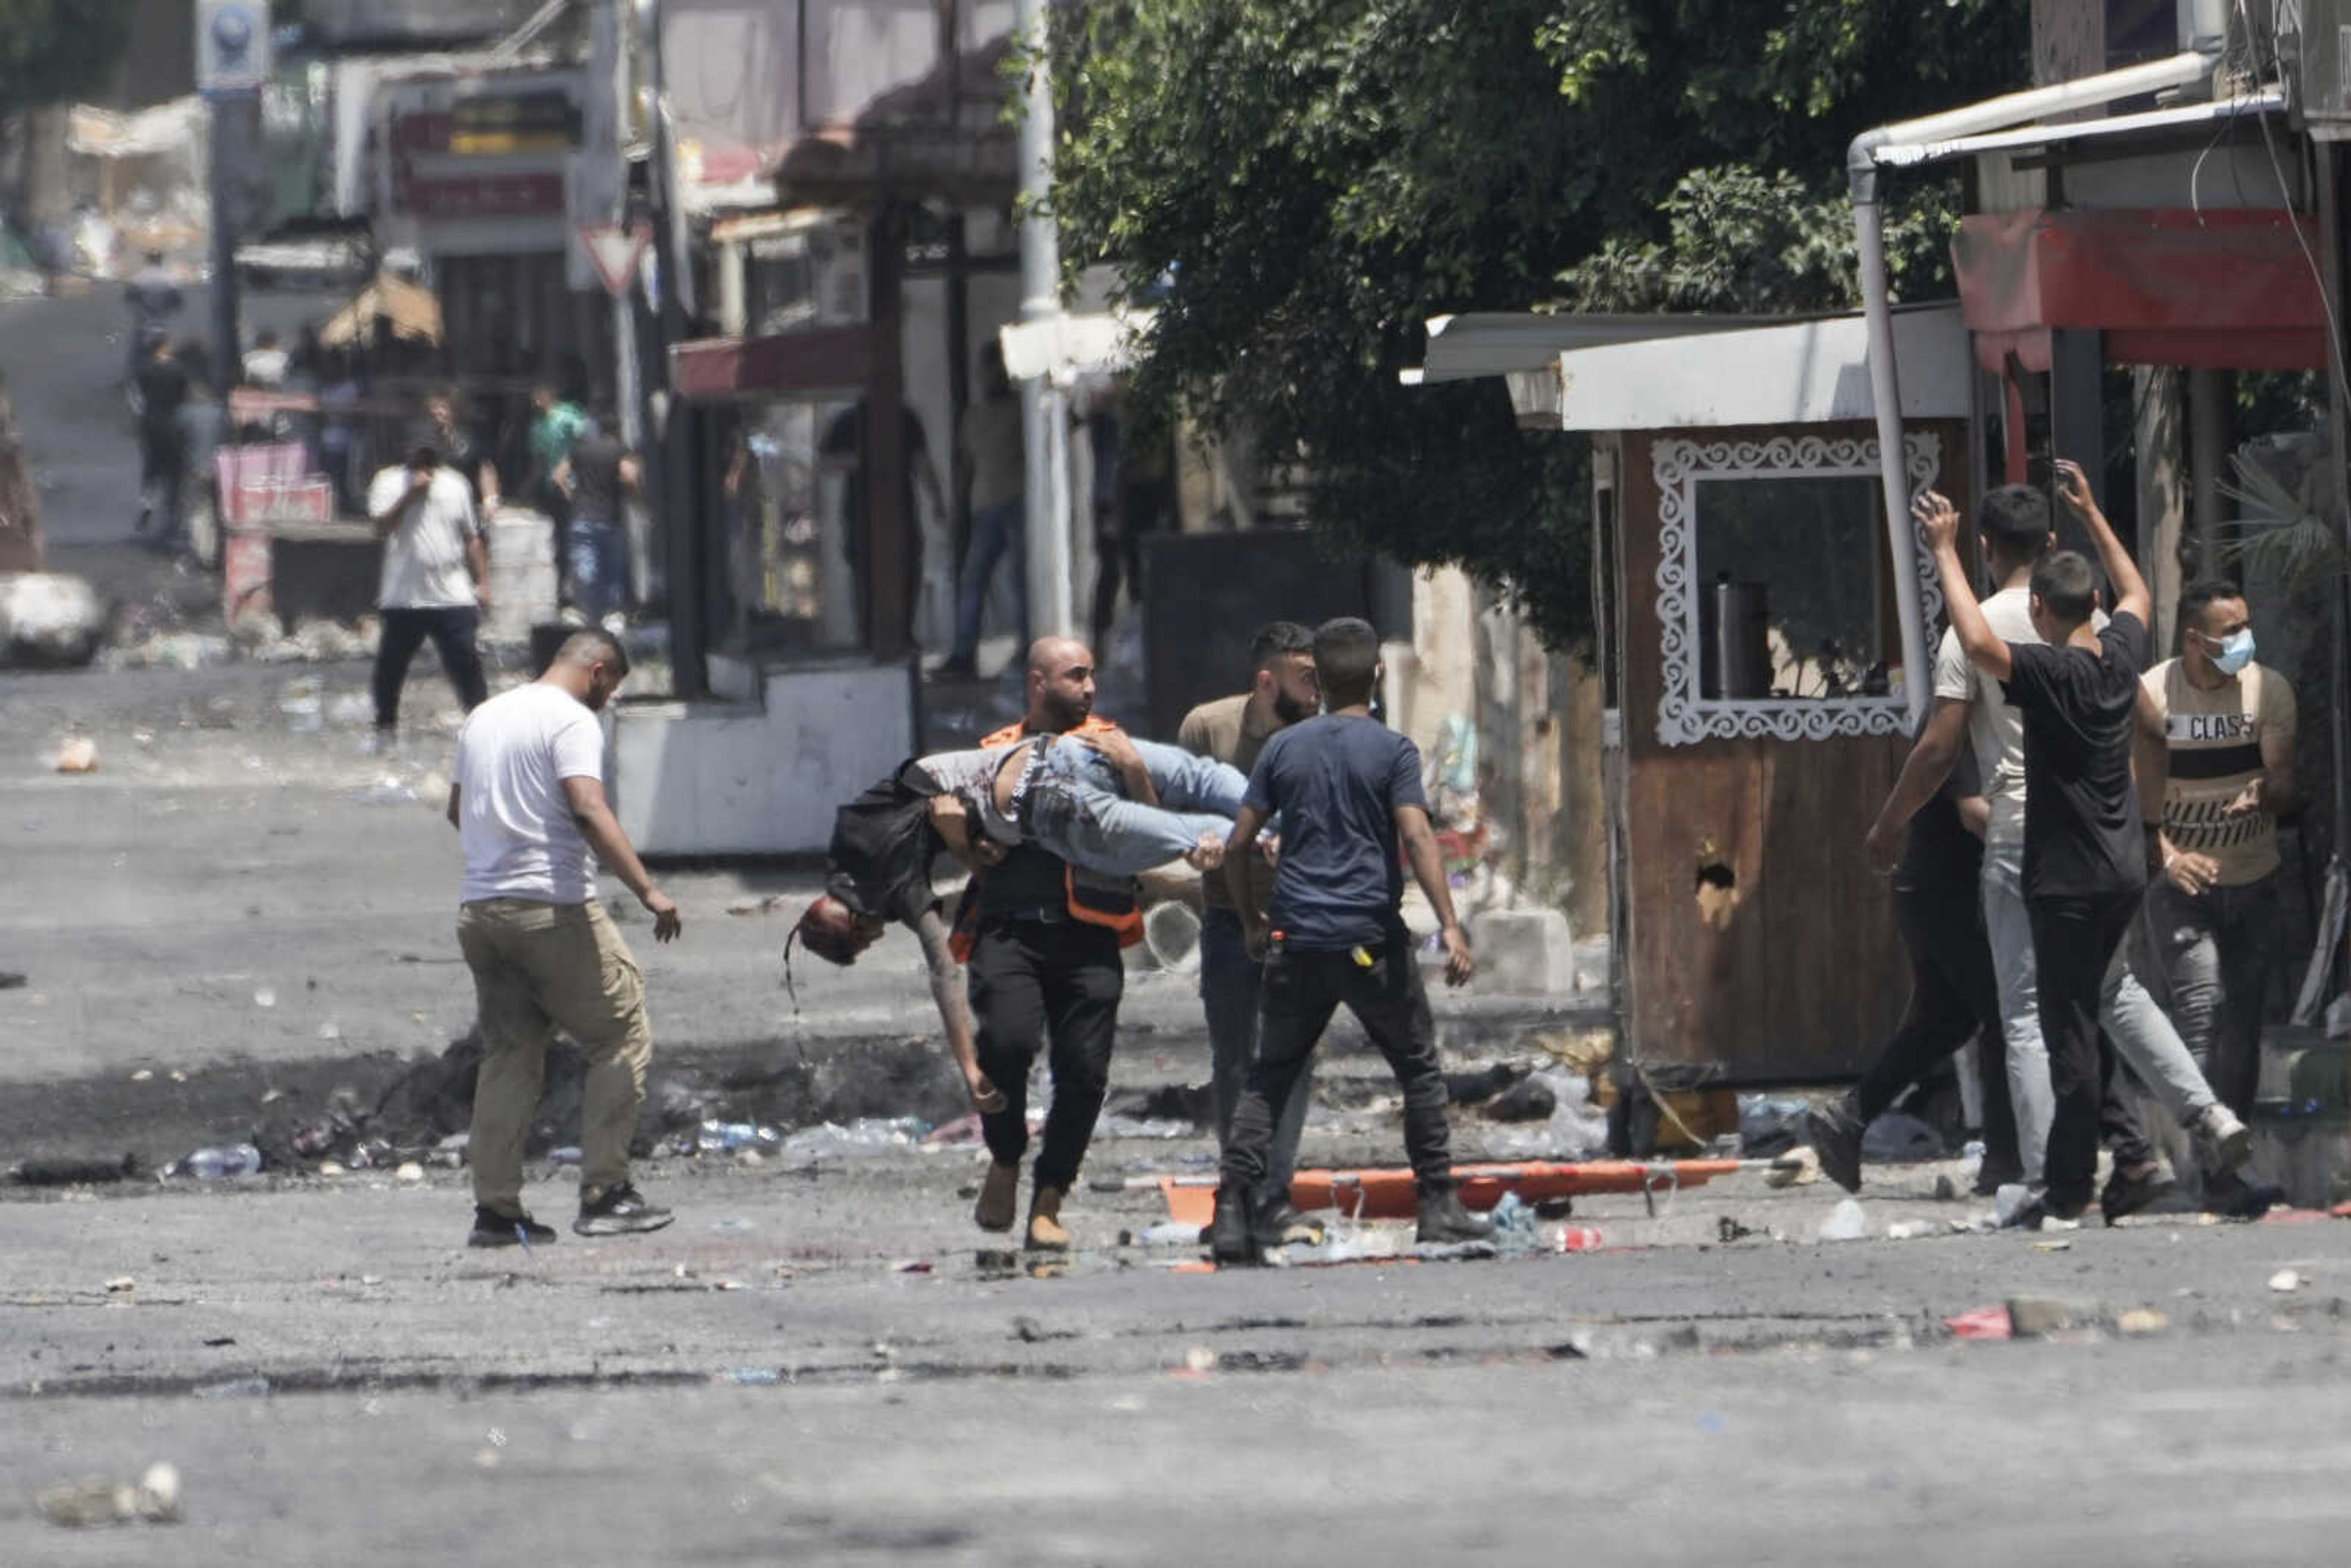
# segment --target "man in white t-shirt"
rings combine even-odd
[[[2039,1013],[2032,929],[2024,894],[2024,725],[2001,686],[1971,666],[1954,634],[1944,633],[1935,671],[1937,706],[1868,838],[1872,863],[1889,870],[1909,819],[1941,785],[1961,743],[1973,746],[1990,812],[1982,872],[1983,911],[2000,986],[2006,1059],[2022,1170],[1981,1170],[1980,1192],[2014,1181],[2039,1187],[2055,1103]],[[2245,1143],[2241,1124],[2216,1098],[2168,1017],[2126,967],[2103,999],[2101,1025],[2116,1051],[2170,1113],[2195,1134],[2202,1158],[2215,1167],[2241,1159]],[[2032,570],[2056,543],[2047,497],[2032,486],[2013,485],[1994,489],[1980,502],[1976,518],[1986,564],[2000,590],[1980,601],[1984,619],[2001,641],[2021,645],[2040,643],[2030,612]],[[2101,1127],[2115,1155],[2116,1172],[2103,1200],[2110,1222],[2162,1196],[2170,1186],[2151,1145],[2117,1100],[2109,1093]]]
[[[377,537],[384,542],[378,602],[382,624],[372,686],[378,742],[387,745],[396,735],[399,701],[410,664],[423,641],[432,640],[453,687],[468,713],[486,699],[486,682],[476,642],[480,615],[489,603],[487,552],[470,484],[462,473],[444,465],[432,442],[419,442],[403,463],[379,471],[369,487],[368,510]]]
[[[461,730],[447,815],[463,838],[465,869],[457,938],[476,984],[484,1053],[476,1084],[469,1149],[477,1209],[469,1245],[489,1247],[554,1240],[555,1231],[536,1222],[521,1204],[523,1151],[540,1093],[546,1050],[560,1027],[589,1060],[582,1115],[579,1234],[601,1236],[659,1229],[674,1217],[645,1200],[630,1181],[629,1147],[643,1109],[652,1040],[640,970],[596,894],[596,862],[620,878],[653,917],[656,942],[673,941],[682,930],[678,907],[655,886],[608,805],[601,784],[604,737],[597,716],[628,674],[625,653],[611,634],[591,629],[570,637],[543,677],[479,706]]]

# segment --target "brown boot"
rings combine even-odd
[[[1071,1248],[1071,1233],[1059,1222],[1060,1207],[1064,1195],[1061,1189],[1040,1186],[1034,1192],[1026,1240],[1027,1248],[1035,1250],[1064,1251]]]
[[[983,1230],[1003,1232],[1010,1230],[1014,1223],[1019,1166],[992,1162],[983,1181],[974,1211],[975,1223]]]

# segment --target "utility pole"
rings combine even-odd
[[[210,137],[208,180],[211,214],[210,257],[211,374],[213,384],[223,395],[235,385],[240,368],[240,301],[236,270],[235,193],[230,172],[237,144],[235,121],[237,101],[229,96],[215,96],[209,104]]]
[[[691,699],[708,695],[705,608],[705,576],[701,546],[695,414],[676,397],[670,372],[672,349],[686,336],[685,292],[692,281],[675,177],[675,150],[665,101],[665,63],[661,0],[633,0],[645,58],[653,147],[651,180],[655,208],[653,250],[659,297],[652,362],[659,367],[659,389],[648,388],[646,401],[653,415],[647,432],[649,451],[655,452],[672,647],[674,697]]]
[[[259,95],[271,71],[271,22],[266,0],[195,0],[195,83],[209,106],[208,190],[211,211],[210,249],[213,379],[224,395],[234,383],[240,366],[240,317],[235,259],[241,187],[239,177],[250,159],[258,155],[260,134]]]
[[[1066,395],[1045,375],[1021,382],[1025,460],[1025,522],[1031,636],[1068,636],[1073,633],[1069,496],[1063,461]],[[1024,324],[1050,320],[1060,316],[1058,225],[1044,207],[1051,191],[1054,116],[1046,57],[1050,0],[1017,0],[1016,33],[1030,66],[1019,135],[1019,190],[1022,205],[1019,241],[1022,297],[1019,312]]]

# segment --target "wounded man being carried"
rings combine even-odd
[[[930,876],[934,860],[945,851],[977,875],[1023,841],[1035,843],[1074,866],[1108,877],[1125,878],[1179,859],[1205,871],[1216,870],[1248,781],[1237,768],[1177,747],[1132,739],[1114,732],[1026,737],[1012,744],[914,758],[839,810],[830,848],[825,892],[804,914],[793,934],[808,949],[834,965],[850,965],[895,921],[914,929],[924,947],[935,998],[975,1104],[988,1110],[998,1096],[977,1067],[967,1003]]]

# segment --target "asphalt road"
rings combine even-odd
[[[1929,1196],[1956,1168],[1872,1169],[1867,1240],[1815,1241],[1837,1194],[1735,1177],[1677,1195],[1580,1199],[1574,1219],[1603,1249],[1459,1262],[1395,1257],[1208,1274],[1185,1248],[1125,1242],[1166,1217],[1150,1190],[1085,1191],[1069,1207],[1080,1250],[1063,1265],[999,1252],[966,1218],[978,1155],[968,1147],[789,1169],[723,1159],[655,1159],[641,1176],[681,1218],[658,1236],[470,1252],[462,1172],[128,1184],[62,1191],[0,1186],[0,1564],[421,1563],[2217,1563],[2339,1562],[2351,1529],[2345,1364],[2351,1224],[2299,1214],[2248,1227],[2168,1220],[2051,1237],[1959,1233],[1981,1206]],[[427,803],[447,701],[422,684],[416,753],[392,765],[361,756],[348,726],[305,721],[361,688],[358,665],[0,676],[0,967],[28,977],[0,996],[0,1160],[41,1152],[171,1155],[355,1078],[434,1054],[472,1018],[450,947],[455,852]],[[787,995],[777,985],[783,914],[728,912],[807,893],[804,874],[681,872],[686,941],[641,951],[654,1003],[658,1075],[881,1060],[856,1052],[932,1031],[911,951],[901,942]],[[112,386],[120,304],[108,296],[0,310],[0,350],[47,497],[58,561],[130,600],[182,586],[128,544],[134,467]],[[1136,974],[1115,1073],[1122,1090],[1204,1077],[1196,1001],[1181,976]],[[1340,1051],[1305,1148],[1313,1162],[1391,1158],[1397,1134],[1374,1060]],[[42,1517],[44,1489],[88,1478],[127,1483],[161,1460],[183,1477],[183,1522],[71,1531]],[[1525,1052],[1545,1019],[1516,999],[1470,998],[1447,1022],[1455,1063]],[[1949,1320],[2014,1300],[2059,1301],[2080,1325],[2032,1343],[1955,1340]],[[1100,1140],[1090,1179],[1206,1169],[1204,1138]],[[98,740],[99,772],[59,777],[47,759],[68,733]],[[569,1218],[569,1173],[536,1167],[530,1197],[544,1218]],[[1377,1252],[1408,1239],[1375,1227],[1341,1239]],[[1500,1132],[1463,1118],[1456,1143],[1468,1155]]]

